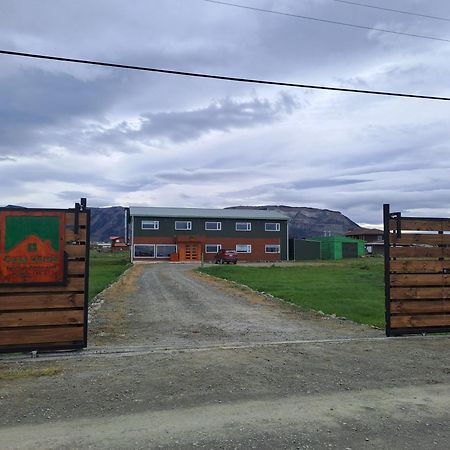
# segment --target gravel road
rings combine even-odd
[[[4,356],[0,363],[0,449],[253,449],[448,449],[450,440],[450,368],[448,336],[395,338],[385,339],[380,331],[340,320],[302,312],[293,307],[191,272],[191,265],[138,265],[104,294],[105,302],[92,323],[89,350],[66,355],[42,355],[36,359]],[[54,376],[37,376],[50,368]]]
[[[383,336],[383,332],[344,320],[335,319],[314,313],[302,312],[295,306],[259,295],[249,290],[238,289],[223,281],[204,275],[192,272],[196,265],[184,264],[154,264],[135,267],[132,276],[136,289],[131,288],[125,298],[122,293],[113,301],[109,300],[102,308],[91,327],[91,345],[147,345],[173,347],[196,347],[205,345],[337,338],[369,336]],[[120,320],[120,326],[115,326],[114,319]],[[119,309],[120,315],[115,317]]]

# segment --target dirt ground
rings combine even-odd
[[[450,365],[448,336],[395,338],[386,339],[380,330],[312,313],[302,312],[295,307],[192,272],[192,266],[179,264],[136,265],[114,286],[104,293],[105,301],[90,326],[89,349],[64,355],[42,355],[37,359],[0,355],[0,449],[145,449],[149,448],[268,449],[361,449],[448,449],[450,440]]]

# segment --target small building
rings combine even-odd
[[[298,261],[312,260],[316,260],[321,259],[321,242],[313,240],[305,239],[289,239],[289,260]]]
[[[120,236],[112,236],[110,237],[111,247],[111,251],[114,252],[127,251],[128,249],[128,245],[125,241],[125,238]]]
[[[216,253],[222,249],[233,249],[238,253],[239,261],[279,261],[288,259],[288,217],[276,211],[245,209],[222,209],[143,207],[129,207],[129,220],[131,224],[132,261],[200,261],[203,257],[204,261],[213,261]]]
[[[321,259],[330,260],[339,260],[345,258],[357,258],[365,255],[365,243],[363,240],[355,239],[343,236],[328,236],[324,237],[315,237],[311,239],[321,243]]]
[[[371,254],[373,255],[377,254],[382,255],[384,252],[384,234],[383,230],[376,229],[372,228],[367,228],[359,227],[346,233],[346,237],[357,239],[365,240],[365,247],[367,254]]]

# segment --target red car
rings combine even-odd
[[[221,263],[222,264],[226,264],[224,263],[231,264],[236,264],[238,259],[237,253],[235,250],[223,249],[216,254],[214,258],[214,262],[217,264]]]

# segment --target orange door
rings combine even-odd
[[[196,261],[200,260],[201,255],[200,244],[196,243],[188,243],[184,244],[180,244],[180,250],[179,252],[180,256],[180,260],[189,261]]]

